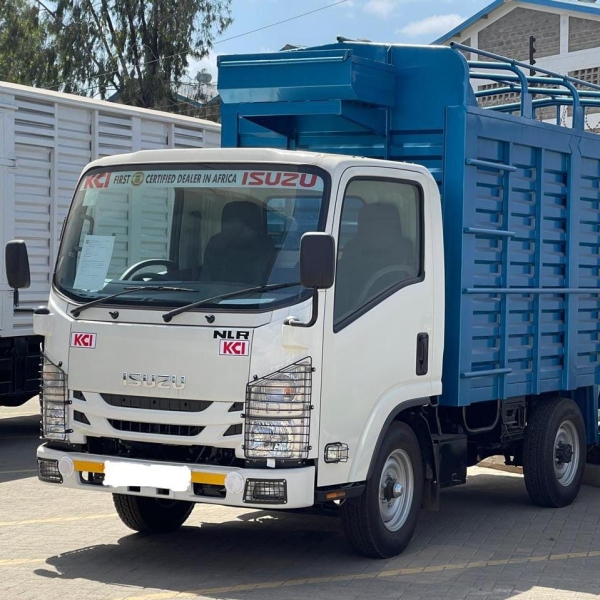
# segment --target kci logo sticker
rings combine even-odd
[[[249,341],[238,341],[220,340],[220,349],[219,354],[222,355],[241,356],[245,356],[249,355]]]
[[[111,172],[105,172],[87,176],[84,180],[83,185],[83,189],[86,190],[91,189],[106,188],[110,185]]]
[[[96,334],[92,333],[75,333],[75,332],[71,334],[71,347],[75,347],[92,349],[96,347]]]

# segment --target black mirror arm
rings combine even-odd
[[[283,324],[295,327],[308,328],[312,327],[316,322],[318,318],[319,302],[318,294],[318,290],[316,288],[313,290],[312,303],[312,313],[311,318],[308,322],[304,323],[299,321],[294,317],[288,317]]]
[[[33,314],[34,310],[33,308],[21,308],[19,305],[19,290],[14,288],[13,293],[13,313],[28,313]]]

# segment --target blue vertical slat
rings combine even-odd
[[[544,206],[543,197],[543,185],[545,169],[544,150],[540,148],[536,150],[537,157],[535,191],[535,204],[534,261],[534,285],[537,289],[542,287],[542,255]],[[533,330],[532,357],[532,394],[541,394],[541,364],[542,342],[542,295],[537,293],[534,297]]]
[[[570,289],[579,287],[579,234],[581,186],[581,155],[579,147],[575,146],[568,158],[569,162],[567,188],[567,216],[565,249],[566,255],[566,287]],[[575,294],[565,294],[565,333],[563,379],[563,389],[569,390],[576,388],[578,352],[578,333],[579,327],[578,318],[579,296]]]
[[[509,335],[508,331],[509,323],[509,306],[510,298],[509,294],[502,293],[501,300],[500,342],[498,368],[503,369],[508,368]],[[510,220],[511,210],[512,177],[514,170],[504,170],[503,179],[502,228],[511,231],[511,226]],[[510,271],[511,266],[509,248],[510,250],[510,237],[502,240],[501,281],[501,287],[508,288],[511,282]],[[510,373],[503,373],[498,375],[498,395],[501,399],[506,397],[506,379]],[[503,143],[503,161],[507,166],[512,166],[512,154],[513,143]]]

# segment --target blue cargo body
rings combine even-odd
[[[472,70],[461,52],[451,48],[396,46],[361,43],[342,43],[313,49],[262,55],[219,57],[219,88],[222,100],[223,147],[273,147],[337,153],[418,163],[428,168],[439,183],[442,199],[446,256],[446,330],[442,405],[453,406],[561,391],[579,402],[587,422],[590,441],[597,439],[597,405],[593,386],[599,383],[600,316],[600,137],[590,133],[479,107],[470,82]],[[514,109],[525,114],[536,106],[529,98]],[[508,75],[504,77],[509,85],[519,77]]]

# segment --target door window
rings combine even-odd
[[[422,279],[423,272],[422,229],[422,196],[420,188],[416,184],[386,179],[358,178],[351,181],[347,187],[342,207],[339,238],[344,237],[344,244],[338,244],[338,250],[334,313],[334,329],[338,331],[400,288]]]

